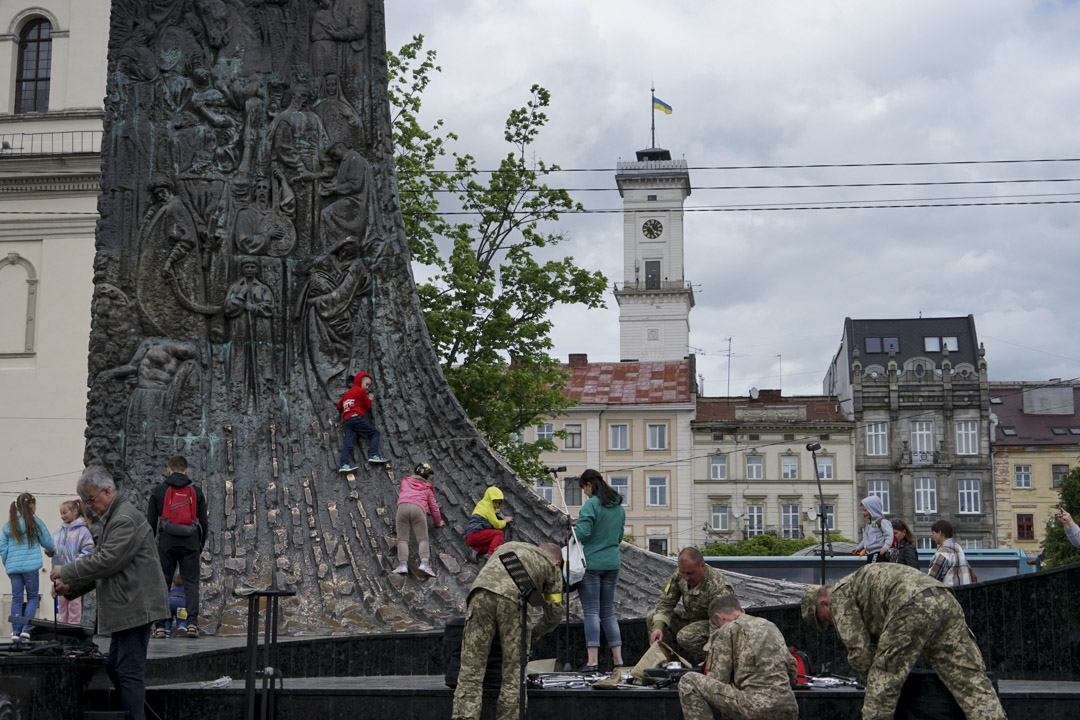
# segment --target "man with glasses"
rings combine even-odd
[[[77,492],[100,520],[102,532],[93,554],[85,558],[54,568],[50,575],[57,593],[71,599],[97,588],[97,633],[112,635],[105,669],[121,696],[121,707],[134,720],[144,720],[145,667],[151,624],[169,617],[168,593],[158,556],[154,535],[143,514],[128,501],[118,496],[115,483],[107,471],[99,466],[91,466],[85,469],[77,484]]]

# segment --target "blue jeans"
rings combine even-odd
[[[19,615],[29,618],[35,617],[40,602],[38,570],[28,572],[9,574],[12,588],[12,594],[11,615],[8,620],[12,622],[12,634],[16,634],[22,631],[30,631],[31,625],[16,624],[14,618]],[[23,609],[24,595],[24,587],[26,595],[26,602],[25,609]]]
[[[368,457],[378,455],[380,435],[378,430],[362,416],[352,416],[344,424],[345,443],[341,455],[340,465],[347,465],[358,435],[363,435],[369,438],[369,448]]]
[[[583,610],[586,647],[599,647],[601,626],[609,647],[621,647],[621,635],[614,609],[614,598],[619,569],[599,571],[587,570],[578,587],[578,592]]]
[[[144,706],[146,690],[145,679],[145,666],[151,628],[150,623],[129,629],[113,632],[106,662],[106,671],[120,695],[122,710],[126,711],[130,720],[145,720]]]

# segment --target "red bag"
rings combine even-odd
[[[796,662],[796,674],[793,680],[793,689],[805,689],[808,687],[809,673],[809,657],[806,652],[790,647],[789,650]]]
[[[190,484],[182,487],[169,486],[165,495],[161,518],[164,524],[164,531],[172,536],[187,537],[193,535],[197,527],[196,502],[196,495],[194,486]]]

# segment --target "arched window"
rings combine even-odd
[[[27,23],[20,33],[16,82],[15,114],[44,112],[48,111],[52,54],[51,23],[44,19],[34,19]]]

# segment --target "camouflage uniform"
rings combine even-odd
[[[833,625],[847,649],[849,663],[864,680],[867,687],[862,716],[866,720],[892,718],[901,689],[919,655],[923,655],[947,687],[967,717],[982,720],[1005,720],[1006,716],[987,676],[982,656],[965,621],[962,609],[946,586],[913,568],[892,564],[875,564],[867,566],[838,582],[831,590],[830,603]],[[819,586],[809,586],[803,596],[802,611],[804,620],[815,625],[814,605]]]
[[[694,587],[689,586],[678,571],[671,576],[656,607],[646,615],[646,624],[650,631],[660,628],[664,628],[664,641],[674,646],[673,637],[694,663],[705,659],[704,647],[712,630],[708,615],[708,606],[716,596],[735,593],[732,585],[720,571],[706,565],[705,572],[700,582]],[[675,610],[681,598],[683,607],[681,613]]]
[[[498,557],[505,552],[514,552],[524,565],[540,592],[545,594],[543,616],[530,635],[539,638],[559,625],[562,607],[560,599],[562,580],[558,566],[549,554],[535,545],[513,541],[499,547],[478,574],[467,599],[467,614],[462,641],[460,674],[454,695],[452,718],[456,720],[479,720],[482,707],[482,683],[493,637],[498,632],[503,652],[502,682],[497,702],[497,720],[512,720],[518,717],[518,696],[521,679],[520,673],[521,613],[518,604],[519,593],[516,585]]]
[[[680,703],[685,720],[713,720],[713,707],[732,720],[798,720],[798,708],[792,688],[792,680],[796,671],[796,664],[778,628],[768,620],[744,614],[713,631],[709,641],[708,676],[689,672],[679,682]]]

